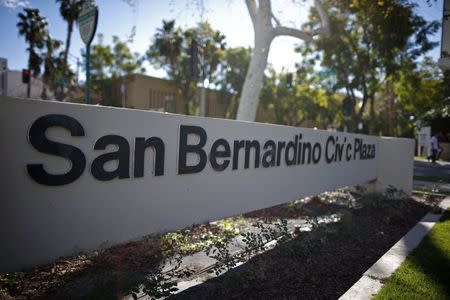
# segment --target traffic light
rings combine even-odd
[[[30,81],[30,70],[28,69],[22,69],[22,83],[29,83]]]
[[[286,77],[286,87],[287,89],[291,89],[293,86],[293,75],[292,73],[288,73]]]

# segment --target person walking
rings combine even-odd
[[[433,163],[435,163],[438,156],[438,153],[439,149],[437,137],[433,134],[430,141],[431,154],[432,155],[426,158],[429,160],[431,159]]]

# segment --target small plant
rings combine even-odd
[[[382,193],[374,192],[368,192],[370,193],[363,194],[360,198],[359,200],[363,207],[370,209],[381,209],[386,208],[387,204],[388,205],[385,199],[385,197]]]
[[[356,192],[362,195],[362,194],[366,194],[367,192],[367,188],[363,186],[359,185],[356,185],[355,188]]]
[[[280,220],[280,222],[271,224],[265,224],[261,222],[257,222],[254,226],[257,231],[251,231],[240,234],[244,247],[241,252],[234,255],[230,253],[229,248],[230,244],[235,242],[230,237],[226,237],[205,250],[206,255],[216,260],[217,262],[209,272],[213,272],[218,275],[231,269],[236,266],[236,264],[249,258],[265,250],[265,247],[268,242],[275,240],[279,243],[283,242],[290,238],[291,236],[288,230],[287,220]]]
[[[307,218],[306,219],[306,225],[307,223],[310,227],[310,231],[314,234],[314,239],[320,243],[320,245],[321,245],[325,244],[328,237],[328,235],[327,228],[325,224],[321,223],[317,217],[309,217]]]
[[[176,254],[165,259],[149,273],[145,271],[145,275],[141,275],[139,279],[134,281],[140,283],[132,285],[132,286],[128,293],[132,295],[133,299],[138,299],[139,291],[150,297],[150,299],[159,299],[168,297],[178,290],[176,281],[173,279],[178,277],[177,272],[181,265],[183,257],[181,254]],[[173,266],[170,270],[163,272],[163,266],[169,264]],[[126,277],[130,280],[133,276],[133,273]]]
[[[328,204],[333,204],[342,205],[346,207],[351,208],[355,207],[355,201],[356,201],[352,194],[348,191],[344,189],[341,189],[336,191],[330,192],[325,192],[318,195],[318,198],[323,202],[330,203]]]
[[[387,198],[392,199],[401,199],[406,198],[408,197],[406,193],[403,190],[399,189],[392,185],[389,185],[385,190],[384,194]]]
[[[439,208],[439,204],[441,197],[436,193],[439,193],[441,188],[440,184],[438,183],[436,184],[435,184],[431,190],[431,192],[426,192],[425,195],[424,199],[426,203],[432,207],[432,211],[435,213],[441,213],[442,211],[440,207]]]
[[[339,228],[342,233],[347,236],[351,236],[355,235],[356,228],[354,227],[352,214],[350,212],[346,211],[344,211],[341,216],[340,222],[337,224],[339,224]]]
[[[3,275],[0,275],[0,291],[4,289],[9,291],[12,294],[17,293],[20,288],[21,283],[24,277],[24,273],[20,272],[16,272],[12,273],[8,273]]]
[[[236,264],[240,261],[239,257],[232,255],[229,250],[230,240],[225,238],[224,240],[218,241],[213,247],[206,249],[205,254],[217,261],[215,265],[207,272],[211,273],[215,273],[216,276],[220,275],[221,273],[229,270],[236,266]]]
[[[164,298],[168,297],[178,290],[176,282],[170,280],[171,276],[168,274],[163,274],[161,267],[157,267],[151,274],[147,275],[145,279],[142,283],[143,289],[142,287],[142,292],[148,296],[153,300]],[[134,300],[138,299],[138,290],[135,289],[131,294]]]

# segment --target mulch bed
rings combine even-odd
[[[416,223],[430,208],[420,201],[410,199],[398,202],[399,207],[366,207],[356,210],[333,204],[326,203],[315,198],[292,208],[285,204],[245,214],[244,218],[248,220],[261,219],[293,218],[334,213],[344,214],[344,220],[334,225],[320,226],[311,232],[302,232],[295,238],[273,249],[255,257],[245,264],[222,275],[174,296],[174,299],[323,299],[336,299],[348,289],[366,270]],[[109,299],[127,295],[131,287],[139,285],[148,270],[157,264],[163,257],[162,249],[158,246],[159,236],[153,236],[148,238],[103,250],[63,259],[51,264],[15,273],[0,276],[0,299],[66,299],[70,298],[97,299]],[[211,231],[219,233],[219,228],[210,224],[202,224],[189,228],[189,233],[195,237]],[[88,288],[94,284],[95,289]]]
[[[337,299],[356,282],[369,267],[374,263],[421,219],[430,207],[419,201],[409,199],[400,201],[395,206],[379,207],[367,207],[352,211],[343,222],[327,226],[327,228],[319,228],[312,232],[302,232],[294,239],[273,249],[255,257],[245,264],[226,273],[174,296],[173,299]]]

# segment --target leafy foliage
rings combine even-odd
[[[319,63],[324,67],[335,72],[336,76],[334,90],[345,90],[346,94],[352,101],[351,122],[348,124],[351,131],[355,131],[356,123],[361,120],[368,103],[370,105],[369,120],[369,133],[375,133],[375,102],[377,95],[384,83],[393,80],[406,62],[413,62],[422,55],[437,45],[429,40],[429,36],[435,33],[440,25],[436,22],[428,22],[414,12],[415,4],[395,0],[383,1],[357,0],[349,0],[347,1],[331,1],[328,8],[332,33],[330,38],[320,38],[312,42],[312,48],[308,43],[297,50],[307,57],[304,63],[312,65]],[[311,10],[309,27],[314,28],[318,26],[318,18],[316,10]]]
[[[36,76],[41,73],[41,68],[40,68],[42,61],[41,57],[37,54],[37,49],[42,49],[44,46],[45,38],[47,35],[47,23],[46,18],[42,17],[39,10],[30,8],[24,8],[23,11],[18,14],[19,22],[17,23],[17,27],[19,31],[19,35],[23,36],[25,40],[29,45],[27,50],[29,54],[28,66],[31,72]]]
[[[326,128],[327,125],[342,121],[342,115],[340,109],[340,99],[339,95],[334,95],[322,88],[316,87],[312,84],[312,80],[306,78],[306,71],[299,71],[297,75],[299,81],[294,85],[292,89],[287,89],[284,84],[286,80],[286,74],[277,74],[274,70],[270,70],[269,75],[264,78],[264,85],[261,94],[261,103],[264,108],[274,113],[276,123],[286,125]]]
[[[120,103],[114,103],[104,102],[108,99],[102,99],[103,89],[110,87],[112,82],[119,79],[124,80],[129,79],[131,75],[145,72],[145,70],[142,66],[143,58],[137,53],[132,53],[127,42],[121,41],[117,36],[113,36],[112,41],[112,45],[104,45],[101,43],[93,44],[90,57],[90,65],[92,84],[92,88],[94,92],[93,96],[98,98],[98,102],[107,105],[111,105],[120,106]],[[83,49],[82,54],[85,60],[86,59],[86,55]],[[83,64],[83,68],[85,68],[85,64]]]
[[[157,31],[147,52],[147,57],[150,63],[157,67],[162,68],[166,71],[168,78],[177,86],[181,89],[181,95],[184,102],[184,109],[186,114],[192,114],[197,111],[198,103],[194,97],[197,93],[198,87],[206,79],[211,83],[214,81],[217,69],[224,56],[225,44],[225,36],[219,31],[213,30],[209,23],[205,22],[200,22],[196,27],[183,30],[175,25],[175,21],[167,21],[163,20],[163,25]],[[192,53],[192,46],[194,42],[198,47],[198,52]],[[200,73],[191,71],[196,69],[200,69]]]

